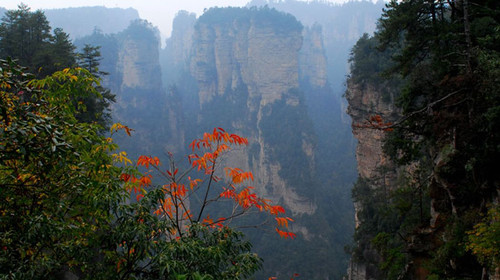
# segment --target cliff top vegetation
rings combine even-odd
[[[281,12],[275,9],[266,6],[262,7],[254,7],[248,8],[232,7],[222,8],[216,7],[208,9],[197,21],[197,25],[203,24],[210,25],[218,25],[229,24],[235,22],[252,22],[259,26],[268,26],[272,28],[277,32],[301,32],[303,27],[301,23],[292,15],[287,13]]]

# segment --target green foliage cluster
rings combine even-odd
[[[240,279],[247,278],[260,268],[261,260],[250,251],[251,244],[243,239],[242,234],[230,228],[212,229],[195,224],[191,226],[188,233],[179,238],[171,238],[172,225],[166,220],[152,214],[164,194],[161,188],[151,190],[139,201],[130,200],[130,194],[121,180],[122,173],[137,174],[136,169],[116,166],[111,153],[118,148],[111,138],[105,138],[99,134],[100,127],[93,123],[80,122],[75,116],[84,109],[84,104],[75,107],[71,101],[75,96],[98,95],[96,76],[84,69],[66,69],[38,81],[11,60],[1,62],[0,88],[1,92],[0,109],[0,278],[13,279],[51,279],[71,275],[84,279]]]
[[[361,84],[377,84],[384,81],[383,72],[390,68],[392,64],[391,57],[392,53],[388,51],[381,53],[376,50],[379,44],[376,37],[371,37],[365,32],[360,39],[356,42],[351,51],[351,55],[349,61],[351,64],[350,75],[354,83]]]
[[[159,37],[160,37],[158,28],[153,27],[153,25],[147,21],[138,19],[131,22],[127,29],[120,33],[119,34],[132,37],[134,40],[141,41],[149,42],[153,41],[158,41]]]
[[[72,66],[75,62],[74,53],[75,49],[70,40],[68,35],[59,28],[55,29],[52,35],[50,25],[42,11],[31,12],[28,6],[21,4],[18,10],[9,10],[5,14],[0,25],[0,57],[5,58],[9,57],[18,59],[19,63],[26,66],[39,77],[43,77],[56,71]]]
[[[37,279],[63,272],[65,266],[70,267],[78,264],[81,270],[87,270],[96,254],[94,250],[100,247],[99,239],[106,235],[110,216],[109,211],[115,202],[123,199],[119,179],[120,169],[112,165],[111,158],[103,148],[108,145],[97,133],[96,125],[78,122],[74,116],[84,108],[72,106],[74,95],[98,95],[94,88],[94,79],[84,70],[59,71],[43,80],[35,80],[13,61],[2,61],[0,69],[1,99],[0,167],[1,202],[0,242],[3,248],[0,253],[1,274],[16,279]]]
[[[500,265],[500,206],[496,205],[489,209],[486,216],[478,223],[474,226],[473,230],[467,232],[468,236],[467,249],[472,251],[479,259],[481,263],[493,269]]]
[[[83,53],[75,53],[76,48],[69,39],[69,35],[59,28],[54,29],[51,35],[51,27],[42,11],[32,12],[28,6],[21,4],[17,10],[10,10],[6,12],[0,25],[0,58],[5,59],[9,58],[14,59],[21,65],[28,67],[29,71],[36,73],[36,78],[42,78],[65,68],[77,66],[82,66],[98,78],[106,73],[98,71],[100,56],[98,47],[87,46],[83,49]],[[76,103],[84,103],[85,110],[80,110],[76,116],[78,120],[88,122],[96,122],[105,129],[109,123],[110,119],[109,107],[114,100],[114,95],[97,82],[96,86],[100,92],[99,96],[75,96],[71,102]]]
[[[164,192],[160,187],[147,193],[140,201],[133,203],[122,203],[118,208],[111,228],[103,242],[110,245],[113,250],[104,252],[104,259],[108,267],[113,269],[112,274],[105,274],[97,279],[154,279],[185,280],[245,279],[254,274],[261,266],[262,261],[256,254],[251,252],[251,243],[243,238],[243,234],[229,227],[224,227],[220,229],[211,229],[198,223],[191,224],[187,233],[178,238],[173,238],[167,233],[174,229],[172,224],[156,215],[151,214],[152,209],[156,209],[160,206],[158,201],[164,198]],[[95,279],[97,273],[91,273],[88,278]],[[150,234],[155,231],[159,234]]]
[[[386,279],[398,279],[408,262],[408,257],[404,250],[404,246],[399,240],[394,238],[394,236],[388,233],[384,232],[379,232],[371,241],[371,242],[382,258],[382,262],[379,264],[379,268],[386,273]]]
[[[396,275],[410,277],[411,272],[398,261],[397,252],[408,252],[408,261],[417,258],[428,260],[423,266],[434,279],[478,279],[482,272],[480,261],[494,269],[496,256],[481,250],[481,244],[496,244],[497,236],[478,233],[489,223],[481,221],[481,213],[487,213],[489,202],[497,200],[500,177],[495,167],[500,154],[499,140],[500,110],[499,66],[500,60],[500,19],[498,15],[498,3],[491,1],[419,1],[392,1],[388,4],[380,21],[374,39],[363,37],[353,50],[353,77],[361,82],[369,80],[373,83],[380,83],[379,76],[372,76],[381,73],[392,78],[402,79],[397,105],[401,108],[403,116],[386,138],[385,151],[400,166],[419,166],[426,176],[418,176],[415,181],[424,191],[425,197],[434,201],[432,205],[423,203],[436,212],[436,221],[409,224],[410,239],[405,238],[403,224],[397,224],[391,235],[387,235],[379,228],[369,228],[369,225],[381,225],[377,216],[366,216],[361,219],[362,225],[358,231],[359,238],[371,240],[383,259],[377,263],[387,276],[396,279]],[[377,215],[387,213],[384,208],[398,208],[397,200],[390,199],[388,204],[374,209]],[[371,195],[369,200],[361,201],[362,213],[371,208],[377,196]],[[393,59],[390,63],[377,62],[378,58],[388,55]],[[405,184],[398,183],[396,193],[405,190]],[[354,199],[361,197],[356,193],[363,190],[358,185],[355,189]],[[402,240],[412,240],[404,243],[397,242],[396,231]],[[477,233],[484,240],[472,238]],[[407,199],[414,202],[418,195]],[[378,69],[374,63],[383,67]]]
[[[378,49],[380,42],[378,41],[378,37],[371,37],[365,33],[356,43],[352,48],[349,59],[350,67],[350,74],[348,78],[348,82],[365,87],[371,85],[381,92],[383,101],[389,103],[399,96],[398,92],[404,84],[404,79],[398,75],[391,76],[388,72],[394,65],[392,58],[395,50],[389,49],[382,51]],[[395,96],[391,98],[391,92]]]
[[[84,103],[86,110],[76,116],[78,120],[89,123],[95,121],[103,127],[103,131],[108,129],[108,125],[111,121],[111,114],[110,107],[111,103],[115,102],[115,95],[111,93],[111,90],[103,87],[99,82],[94,86],[99,93],[99,98],[85,98],[80,102]],[[101,58],[100,47],[95,47],[87,44],[82,50],[82,52],[76,55],[77,61],[79,66],[85,69],[93,76],[97,79],[108,74],[107,72],[100,71],[99,68]]]
[[[281,34],[291,32],[302,32],[303,26],[293,15],[287,13],[281,12],[267,6],[261,7],[254,7],[248,8],[230,7],[222,8],[217,7],[208,9],[197,21],[196,25],[204,24],[209,25],[224,25],[235,22],[250,24],[251,23],[259,26],[272,28],[277,34]]]
[[[118,61],[118,42],[116,38],[113,34],[105,34],[99,29],[94,29],[94,31],[89,35],[77,39],[73,42],[79,51],[77,55],[77,60],[81,63],[90,58],[93,57],[91,61],[96,59],[98,70],[98,72],[102,74],[100,76],[109,88],[111,88],[114,92],[117,85],[121,84],[121,80],[119,80],[120,75],[117,75],[116,70],[116,65]],[[84,49],[88,47],[97,48],[88,53]],[[88,70],[89,66],[89,62],[80,65]],[[88,55],[93,53],[93,55]],[[99,56],[94,54],[99,54]]]
[[[411,259],[407,246],[412,236],[421,228],[427,225],[430,218],[430,201],[427,187],[410,184],[408,178],[403,178],[399,180],[397,187],[385,185],[375,181],[359,178],[353,189],[353,200],[361,206],[356,216],[360,222],[356,230],[354,237],[356,245],[353,249],[352,253],[355,260],[378,268],[380,272],[376,272],[378,278],[391,279],[398,279]],[[382,179],[387,171],[382,168],[379,172]]]

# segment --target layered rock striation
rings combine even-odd
[[[261,100],[255,110],[259,110],[259,108],[282,98],[283,94],[294,88],[298,88],[298,52],[302,45],[301,28],[290,28],[290,30],[278,30],[270,22],[273,18],[268,18],[266,23],[255,18],[241,19],[234,8],[235,17],[219,24],[205,23],[204,17],[218,17],[209,13],[205,14],[198,22],[194,37],[196,38],[191,63],[191,72],[198,82],[200,91],[199,93],[201,105],[209,101],[216,95],[224,95],[227,90],[233,90],[242,85],[248,88],[249,98]],[[240,12],[247,13],[246,9]]]

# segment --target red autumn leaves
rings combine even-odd
[[[380,115],[372,115],[366,120],[361,124],[353,124],[353,127],[358,128],[366,128],[377,129],[385,131],[393,131],[394,124],[391,122],[384,122],[382,116]]]
[[[216,128],[210,133],[204,133],[202,138],[194,140],[189,146],[194,153],[187,157],[192,169],[198,171],[200,178],[192,178],[187,175],[190,170],[179,175],[179,170],[171,160],[168,170],[162,170],[160,160],[156,157],[140,156],[135,164],[148,170],[139,176],[128,174],[122,174],[121,177],[130,192],[138,193],[136,199],[140,200],[149,189],[160,187],[165,195],[158,203],[159,207],[153,210],[155,214],[170,221],[174,224],[183,226],[187,229],[191,223],[199,222],[210,228],[227,226],[233,219],[246,213],[252,209],[267,213],[275,218],[277,225],[274,230],[283,238],[296,238],[295,234],[286,230],[289,223],[294,221],[290,218],[281,216],[286,213],[283,207],[272,204],[270,200],[262,198],[255,192],[253,187],[246,184],[254,180],[253,174],[234,167],[225,167],[223,172],[217,172],[222,162],[221,156],[230,151],[232,147],[248,145],[248,140],[235,134],[230,134],[221,128]],[[220,200],[229,200],[234,202],[233,210],[229,215],[215,218],[205,214],[206,206]],[[201,204],[200,209],[196,209],[196,213],[192,213],[190,198],[201,193]],[[165,184],[158,186],[153,186],[153,174],[158,175]],[[208,196],[216,190],[218,194],[216,197]]]

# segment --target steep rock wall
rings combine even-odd
[[[301,28],[277,29],[271,22],[272,18],[262,20],[254,17],[243,18],[238,16],[221,23],[204,23],[203,19],[199,20],[194,33],[193,56],[191,60],[191,73],[198,83],[200,108],[207,110],[216,98],[238,102],[244,106],[238,114],[244,114],[243,118],[235,117],[231,124],[234,128],[244,131],[244,135],[249,137],[250,143],[255,143],[253,152],[246,151],[238,156],[239,163],[253,171],[256,179],[256,186],[262,194],[284,203],[294,214],[312,214],[316,209],[314,202],[309,198],[299,195],[296,189],[292,188],[280,174],[283,167],[277,158],[270,156],[276,148],[268,142],[270,131],[264,131],[262,122],[277,110],[275,106],[280,101],[288,108],[303,107],[303,103],[297,95],[290,92],[299,88],[299,51],[302,45]],[[308,168],[312,168],[314,157],[312,153],[312,143],[308,136],[301,136],[300,150],[308,156]],[[226,108],[215,108],[220,111]]]
[[[377,184],[390,184],[394,174],[387,174],[388,178],[379,178],[380,172],[380,168],[392,164],[382,149],[385,132],[381,130],[362,127],[371,116],[380,115],[383,120],[393,121],[397,118],[398,114],[394,104],[390,101],[384,101],[380,89],[373,85],[362,85],[349,82],[346,93],[346,97],[349,103],[347,112],[351,116],[353,125],[353,133],[358,142],[356,149],[356,155],[358,172],[360,177],[366,179],[375,180]]]
[[[156,39],[152,44],[151,41],[145,40],[138,40],[137,34],[124,33],[123,37],[120,41],[120,48],[118,54],[118,60],[117,67],[120,71],[122,81],[121,90],[125,90],[128,88],[141,88],[151,90],[157,90],[161,88],[160,70],[159,61],[159,50]]]
[[[300,81],[304,80],[312,86],[318,88],[324,88],[327,84],[327,65],[328,65],[325,54],[325,50],[323,42],[323,35],[322,26],[316,24],[311,27],[304,28],[303,36],[304,38],[304,43],[300,51],[300,67],[299,71]]]
[[[398,119],[403,120],[394,104],[394,99],[381,84],[367,83],[357,77],[358,82],[349,81],[346,96],[349,102],[348,114],[353,118],[353,133],[358,141],[356,152],[359,176],[369,191],[362,194],[368,198],[362,203],[355,203],[357,229],[367,223],[373,227],[358,232],[358,236],[364,236],[364,245],[356,244],[358,250],[351,261],[347,279],[352,280],[385,279],[392,272],[379,270],[388,266],[397,268],[396,275],[392,274],[392,279],[429,279],[437,276],[431,274],[443,271],[465,275],[469,278],[480,279],[498,279],[498,268],[493,267],[490,271],[476,262],[464,248],[467,241],[465,226],[481,208],[486,209],[498,203],[498,189],[483,192],[470,192],[465,195],[464,186],[469,186],[462,176],[461,172],[451,173],[450,162],[459,155],[460,138],[452,133],[443,133],[435,146],[422,148],[418,152],[418,159],[407,162],[404,166],[394,164],[383,151],[385,133],[379,129],[370,128],[366,121],[375,115],[380,115],[384,122],[393,122]],[[380,247],[380,237],[392,232],[402,245],[390,245],[396,254],[391,255],[387,253],[387,243]],[[402,202],[419,209],[420,213],[413,212],[399,208],[402,198],[408,200]],[[390,229],[384,220],[394,216],[397,212],[398,221],[392,220],[397,229]],[[359,216],[367,205],[370,211],[377,213],[360,220]],[[404,264],[398,267],[393,257],[398,254],[404,258]],[[432,266],[440,262],[448,264],[447,270],[438,270]],[[457,239],[463,242],[456,251],[448,249],[456,246]],[[413,221],[404,220],[413,214]],[[409,190],[410,194],[406,196],[399,196]],[[389,195],[381,197],[381,191]],[[411,135],[415,139],[421,136]],[[379,207],[385,204],[389,207]],[[428,126],[434,125],[429,121]],[[453,251],[455,255],[448,253]]]
[[[173,91],[165,92],[162,85],[159,58],[159,40],[156,29],[147,22],[138,20],[131,23],[129,27],[120,33],[105,35],[101,33],[96,33],[80,39],[81,44],[90,43],[101,46],[101,52],[108,54],[113,54],[114,59],[107,57],[102,61],[101,68],[110,70],[109,75],[105,77],[103,86],[111,89],[116,96],[116,103],[112,104],[113,122],[118,122],[128,126],[134,130],[131,138],[118,134],[114,136],[121,149],[127,152],[132,159],[142,154],[153,155],[163,155],[168,151],[172,152],[181,150],[184,145],[184,133],[182,127],[182,120],[178,111],[180,107],[178,99]],[[163,140],[166,135],[176,135],[167,141]]]
[[[350,49],[360,36],[364,33],[372,33],[375,29],[377,20],[380,16],[384,4],[380,1],[376,3],[365,1],[350,1],[340,5],[330,3],[322,1],[310,1],[288,0],[284,1],[254,0],[247,5],[252,6],[262,6],[266,5],[288,13],[292,14],[306,26],[312,27],[316,24],[323,26],[322,34],[323,33],[325,53],[328,59],[327,72],[330,84],[339,99],[344,90],[345,75],[349,72],[349,65],[348,60]]]
[[[235,21],[233,26],[200,24],[196,29],[194,37],[196,38],[194,56],[191,62],[191,72],[200,85],[200,102],[201,106],[216,95],[224,95],[227,89],[234,89],[243,84],[248,87],[250,99],[261,99],[256,110],[260,107],[279,99],[289,90],[298,87],[298,52],[302,44],[302,38],[299,30],[285,33],[277,33],[272,26],[267,26],[250,21]]]
[[[172,30],[172,34],[169,40],[167,40],[167,44],[166,48],[169,52],[172,58],[172,63],[175,65],[182,65],[186,64],[189,60],[191,53],[191,49],[193,37],[194,29],[194,24],[196,20],[196,15],[185,11],[179,11],[176,16],[173,22]]]
[[[168,87],[175,84],[178,88],[184,86],[178,82],[185,73],[189,71],[190,58],[192,51],[191,49],[193,42],[194,25],[196,21],[196,15],[185,11],[179,11],[174,19],[171,37],[166,40],[165,48],[160,51],[160,63],[162,67],[162,80],[164,85]]]
[[[349,105],[347,111],[352,119],[352,127],[353,134],[358,142],[356,149],[356,156],[358,173],[361,180],[368,183],[369,189],[373,192],[382,189],[389,189],[394,188],[398,175],[398,170],[392,161],[384,154],[383,147],[385,132],[381,130],[367,127],[364,126],[370,118],[375,115],[380,115],[382,119],[388,122],[396,120],[399,116],[398,111],[393,104],[393,98],[387,99],[383,97],[381,86],[377,86],[371,83],[356,83],[352,81],[348,81],[346,93],[346,97]],[[380,279],[380,274],[377,267],[380,257],[374,248],[369,245],[362,248],[361,256],[353,256],[349,265],[347,280],[369,280]],[[356,227],[357,229],[360,225],[359,213],[364,209],[360,203],[354,202]]]

